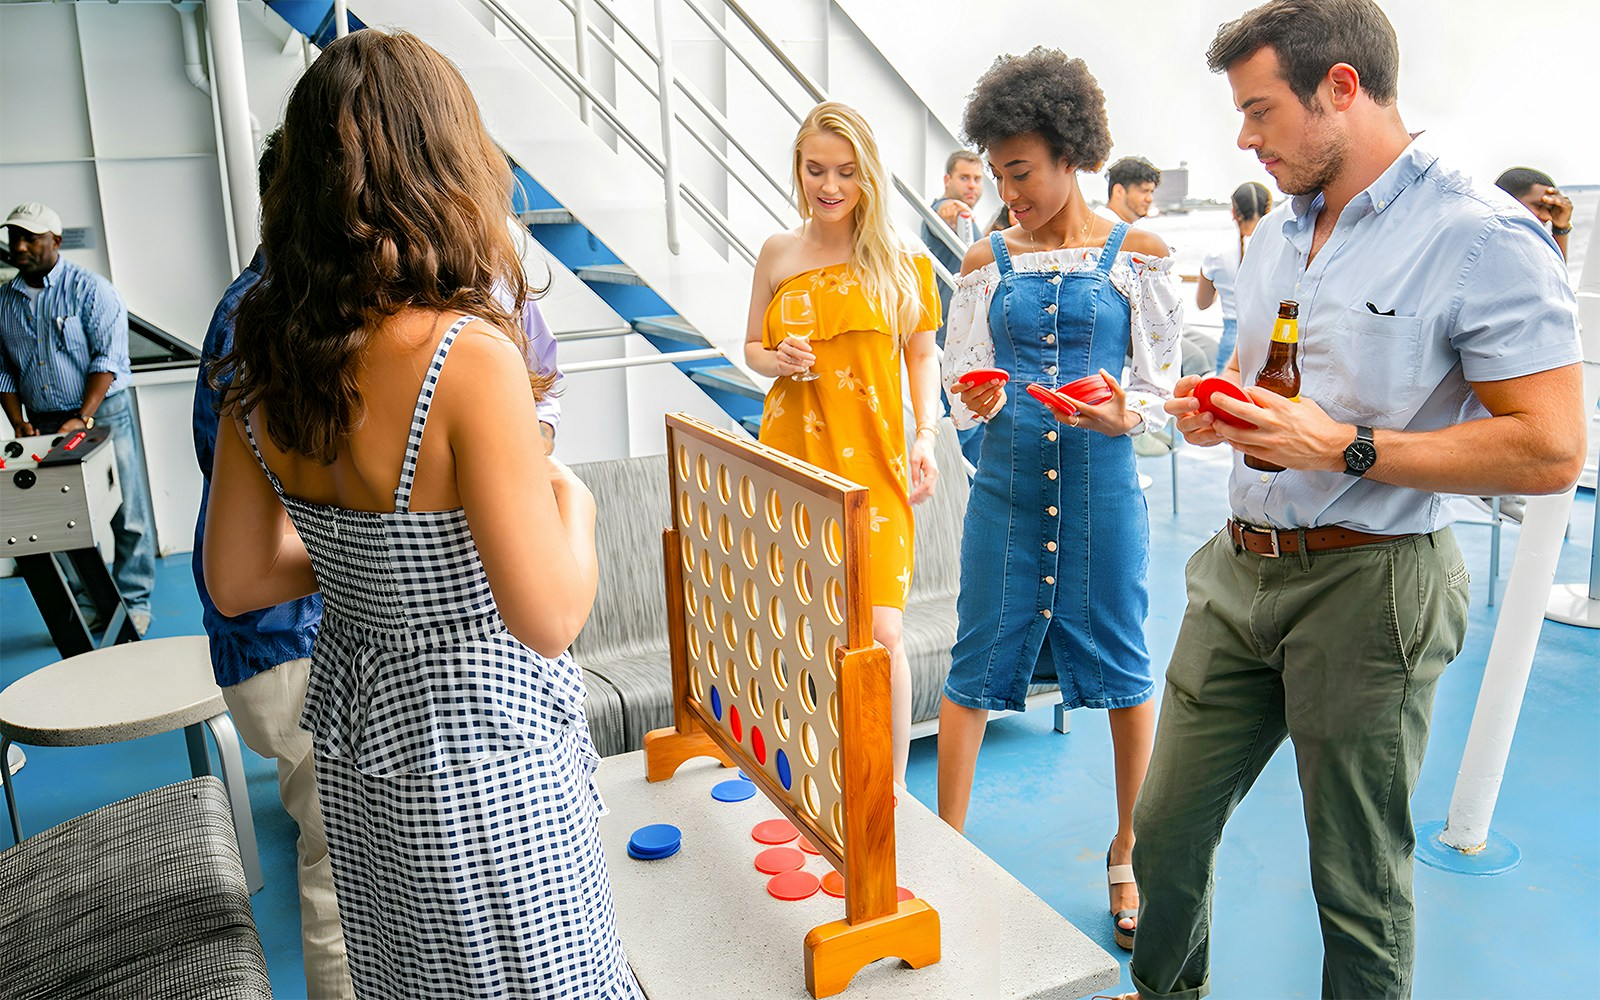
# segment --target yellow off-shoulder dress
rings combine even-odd
[[[804,382],[780,376],[766,395],[759,441],[865,486],[869,492],[869,575],[872,604],[904,609],[914,563],[907,446],[903,415],[902,335],[937,329],[941,322],[941,306],[930,262],[924,255],[915,257],[921,318],[914,331],[898,331],[867,296],[847,264],[830,265],[793,275],[778,285],[764,318],[763,347],[774,350],[788,334],[779,315],[783,293],[798,289],[809,291],[818,324],[810,340],[819,379]]]

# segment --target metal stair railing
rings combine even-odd
[[[680,204],[686,204],[734,252],[753,265],[757,256],[752,246],[763,234],[747,239],[707,196],[676,175],[675,133],[678,126],[772,219],[784,227],[798,223],[787,183],[774,176],[737,136],[734,126],[691,81],[673,69],[665,0],[653,0],[655,39],[653,46],[627,23],[608,0],[554,0],[574,17],[574,54],[571,65],[532,30],[508,0],[478,0],[485,8],[525,45],[577,96],[580,118],[591,125],[595,114],[663,180],[663,203],[670,251],[679,253],[678,218]],[[658,104],[659,131],[654,146],[625,121],[621,112],[591,84],[591,39]],[[679,0],[795,123],[804,116],[708,10],[695,0]],[[780,69],[812,101],[827,100],[826,92],[799,68],[736,0],[718,0]],[[892,187],[942,243],[959,256],[965,250],[912,185],[890,171]],[[652,66],[654,75],[640,70],[590,17],[590,5],[605,15]],[[678,94],[710,125],[710,135],[679,109]],[[953,286],[954,277],[936,259],[931,263],[939,281]],[[751,170],[742,170],[719,147],[721,142],[737,153]]]

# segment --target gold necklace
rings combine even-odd
[[[1087,239],[1095,218],[1093,212],[1090,212],[1084,226],[1079,234],[1079,242],[1076,247],[1085,247],[1087,243]],[[1065,238],[1059,249],[1067,249],[1071,248]]]

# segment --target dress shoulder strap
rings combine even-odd
[[[442,338],[433,356],[422,383],[414,409],[400,477],[395,493],[395,508],[397,512],[408,512],[421,443],[438,378],[454,340],[465,326],[478,319],[473,316],[463,316],[450,326]]]
[[[285,494],[279,479],[266,463],[257,443],[249,417],[245,416],[243,420],[248,442],[258,463],[267,476],[274,490],[281,498]],[[217,433],[225,433],[220,423]]]
[[[1009,277],[1013,272],[1012,260],[1002,233],[998,231],[989,235],[993,255],[1002,277]]]
[[[1126,222],[1118,222],[1107,238],[1101,253],[1097,268],[1101,273],[1109,274],[1121,249],[1122,244],[1129,227]]]

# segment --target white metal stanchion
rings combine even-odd
[[[1416,859],[1434,867],[1465,874],[1492,875],[1511,870],[1520,862],[1521,852],[1515,843],[1489,829],[1520,711],[1573,502],[1575,488],[1558,495],[1529,497],[1512,567],[1446,821],[1423,824],[1417,828]],[[1590,297],[1585,291],[1579,319],[1586,324],[1585,344],[1591,348],[1600,344],[1600,296]],[[1586,364],[1586,417],[1595,404],[1593,364]],[[1585,265],[1584,288],[1593,280],[1600,283],[1600,266],[1591,258]],[[1600,351],[1588,349],[1585,358],[1600,359]]]
[[[1585,413],[1589,415],[1588,425],[1592,430],[1595,405],[1600,399],[1600,266],[1595,257],[1597,247],[1594,233],[1600,232],[1600,206],[1597,206],[1595,229],[1591,229],[1589,250],[1578,292],[1579,317],[1585,357]],[[1558,585],[1552,590],[1546,609],[1546,618],[1566,624],[1600,629],[1600,503],[1598,503],[1591,543],[1591,557],[1587,582]],[[1600,435],[1592,435],[1589,445],[1590,454],[1600,445]]]

